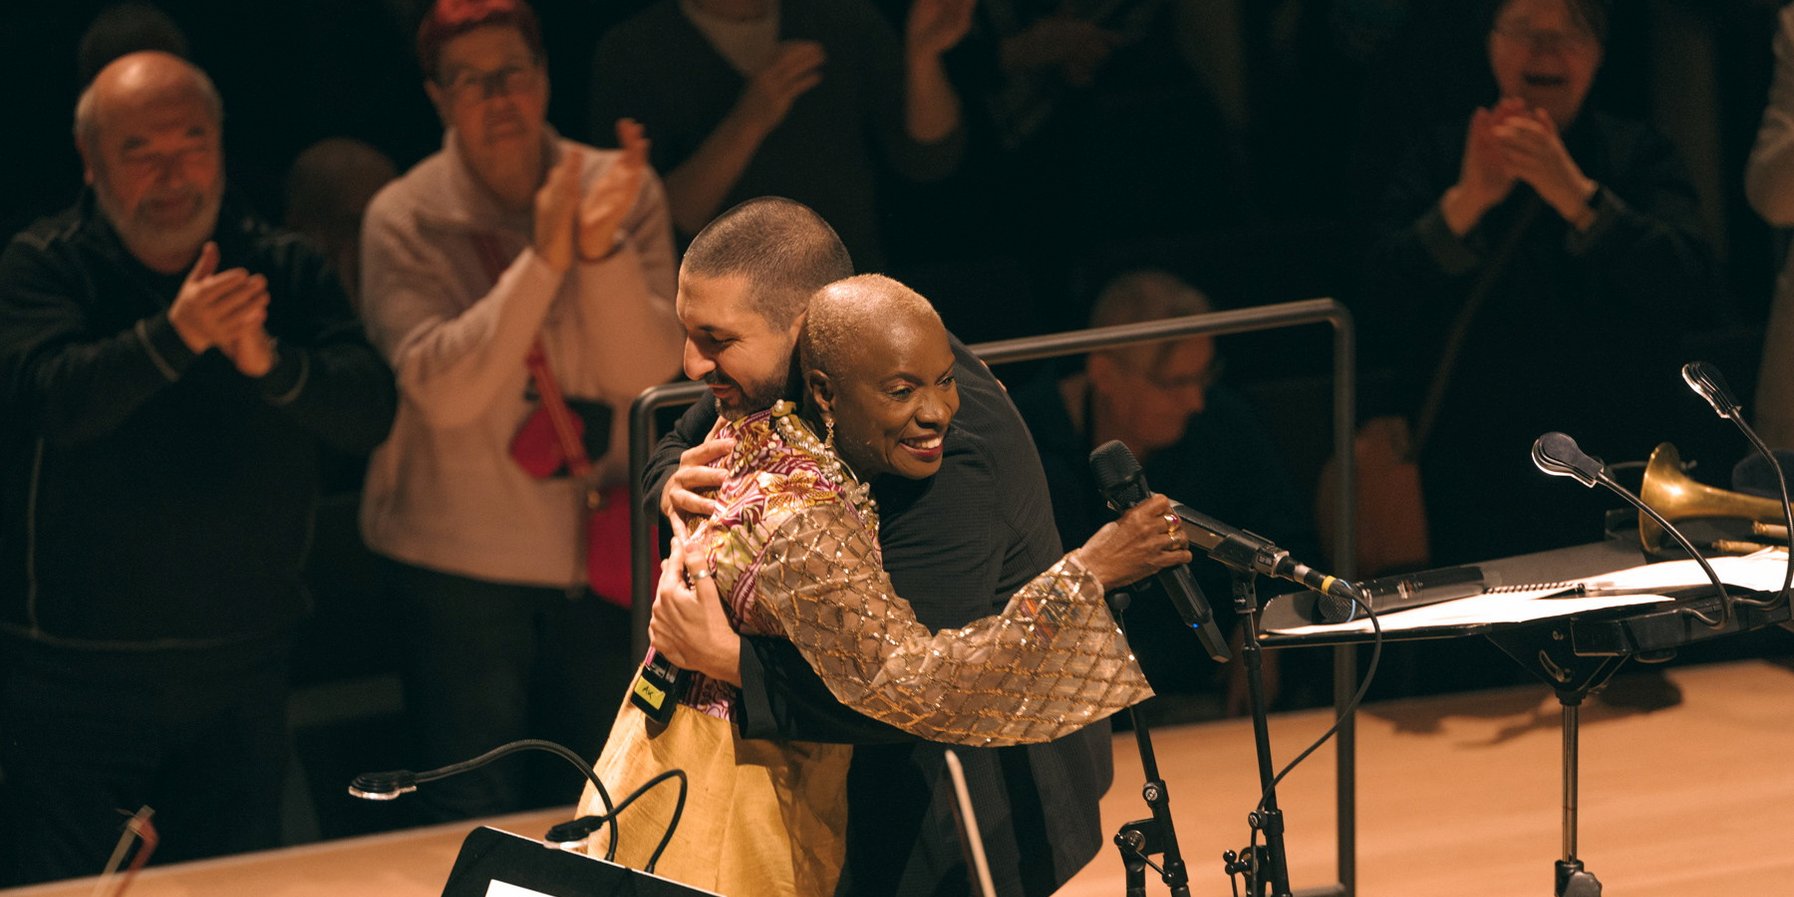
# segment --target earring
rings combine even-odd
[[[835,424],[831,416],[825,416],[825,434],[824,447],[832,453],[835,451],[835,442],[834,438]]]

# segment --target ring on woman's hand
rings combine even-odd
[[[705,569],[691,574],[688,577],[694,585],[698,581],[712,577],[712,571]]]

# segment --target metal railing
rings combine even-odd
[[[1356,375],[1355,334],[1350,311],[1334,299],[1320,298],[1139,323],[982,343],[968,347],[989,364],[1032,361],[1195,335],[1224,335],[1323,324],[1333,330],[1332,432],[1340,484],[1333,511],[1337,523],[1331,551],[1335,568],[1343,578],[1355,579],[1355,496],[1354,453]],[[661,409],[692,404],[709,392],[705,384],[694,382],[653,387],[641,393],[632,405],[629,424],[631,523],[630,527],[633,594],[634,653],[639,657],[647,651],[647,627],[655,585],[653,567],[659,547],[650,540],[654,517],[645,510],[641,479],[658,440],[656,415]],[[1353,894],[1355,890],[1355,720],[1349,716],[1343,720],[1336,737],[1336,762],[1339,882],[1333,887],[1303,890],[1303,894]],[[1334,703],[1343,712],[1357,686],[1356,651],[1351,645],[1334,648]]]

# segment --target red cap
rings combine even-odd
[[[519,31],[531,52],[539,59],[544,55],[539,24],[531,7],[523,0],[435,0],[420,25],[417,37],[418,59],[426,77],[436,79],[441,47],[453,38],[483,26],[509,26]]]

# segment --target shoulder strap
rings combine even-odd
[[[1516,251],[1519,243],[1537,215],[1542,204],[1535,194],[1529,194],[1525,207],[1506,233],[1481,275],[1468,294],[1454,321],[1445,343],[1436,372],[1423,402],[1416,415],[1409,456],[1418,457],[1437,421],[1438,414],[1472,322]]]
[[[591,470],[591,464],[574,422],[574,415],[566,402],[548,362],[544,346],[539,336],[532,343],[525,362],[534,381],[538,396],[556,434],[570,473],[578,479],[587,479]],[[508,263],[494,234],[481,232],[470,235],[476,251],[490,279],[496,284]]]

